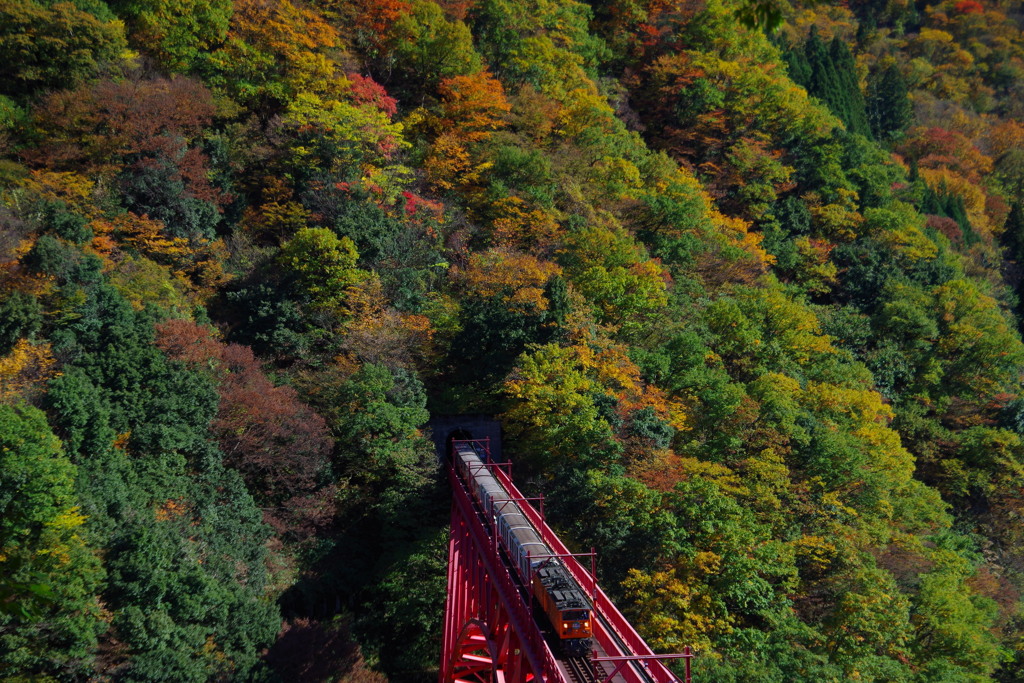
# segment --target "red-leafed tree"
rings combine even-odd
[[[211,372],[217,382],[220,399],[218,414],[211,427],[224,453],[225,463],[238,471],[259,503],[264,506],[265,519],[277,532],[300,540],[309,537],[332,519],[335,488],[330,481],[330,455],[333,445],[324,419],[299,399],[295,390],[290,387],[274,385],[262,370],[250,348],[236,344],[225,344],[213,338],[209,329],[187,320],[172,320],[157,326],[157,345],[171,357],[195,368]]]
[[[409,13],[410,5],[402,0],[347,0],[341,3],[341,12],[351,27],[356,41],[375,51],[380,50],[393,40],[396,24],[401,17]]]
[[[954,6],[954,12],[958,14],[983,14],[985,10],[981,3],[980,3],[975,0],[959,0]]]
[[[979,183],[981,178],[991,172],[993,167],[993,160],[984,154],[969,138],[960,132],[936,127],[929,128],[917,127],[909,131],[905,142],[898,149],[906,158],[916,160],[919,168],[938,169],[947,168],[958,173],[972,183]]]
[[[103,81],[50,95],[36,111],[37,123],[49,133],[48,140],[56,144],[63,142],[71,158],[86,158],[97,163],[110,162],[121,156],[134,154],[167,156],[181,152],[182,141],[196,135],[211,122],[214,111],[211,94],[205,86],[189,78],[178,77],[170,79]]]
[[[365,77],[357,73],[350,73],[346,75],[350,82],[351,94],[357,104],[371,104],[390,117],[394,116],[397,112],[397,100],[389,96],[385,88],[370,77]]]
[[[142,169],[157,163],[170,165],[173,169],[170,181],[181,181],[189,195],[207,202],[219,203],[223,197],[209,182],[207,158],[193,142],[210,123],[215,111],[210,91],[204,85],[187,78],[177,77],[170,79],[103,81],[50,95],[35,109],[34,116],[38,129],[47,131],[47,137],[37,150],[27,151],[25,156],[39,166],[60,170],[116,172],[129,165]]]

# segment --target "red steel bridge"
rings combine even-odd
[[[447,471],[453,495],[448,570],[448,588],[439,683],[690,683],[690,648],[678,655],[656,655],[598,586],[593,571],[593,552],[573,555],[544,521],[542,501],[538,511],[512,483],[510,463],[488,465],[510,501],[516,501],[525,516],[555,557],[559,557],[579,587],[586,591],[592,603],[593,651],[589,657],[567,657],[545,635],[543,614],[538,612],[530,591],[510,564],[492,519],[484,513],[453,465],[454,459],[449,457]],[[685,659],[685,674],[679,677],[665,666],[666,659]],[[489,454],[488,440],[454,441],[452,451],[460,444],[472,443],[478,452]]]

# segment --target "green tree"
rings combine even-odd
[[[55,426],[65,435],[73,458],[79,463],[79,499],[92,516],[85,522],[89,533],[104,547],[108,581],[102,597],[124,649],[112,666],[124,666],[126,680],[152,680],[167,676],[184,681],[200,681],[229,673],[243,677],[258,676],[260,650],[269,644],[281,624],[277,606],[264,600],[268,530],[255,503],[238,474],[224,468],[221,454],[212,444],[208,427],[217,410],[217,395],[209,378],[171,361],[153,344],[154,330],[150,314],[134,310],[111,286],[97,283],[85,288],[84,302],[54,334],[68,362],[61,377],[55,379],[48,400]]]
[[[66,456],[41,411],[25,405],[15,406],[0,405],[0,668],[9,676],[57,675],[88,676],[98,634],[104,630],[97,596],[104,576],[98,558],[87,545],[75,490],[76,468]]]
[[[237,322],[229,337],[231,341],[251,347],[262,356],[283,359],[304,358],[309,352],[314,337],[310,332],[310,325],[303,313],[302,307],[292,294],[274,278],[270,277],[272,285],[265,282],[254,283],[239,290],[227,292],[226,297],[230,313]]]
[[[427,529],[411,548],[408,542],[382,556],[374,568],[373,575],[380,578],[366,591],[371,600],[364,604],[363,612],[365,616],[357,625],[362,635],[380,660],[381,668],[397,677],[418,673],[433,673],[441,645],[440,637],[445,606],[448,529],[442,528]]]
[[[711,639],[728,633],[735,627],[777,614],[784,605],[784,593],[793,583],[796,574],[791,552],[782,544],[769,537],[767,528],[757,522],[753,515],[724,490],[720,478],[694,474],[677,484],[666,496],[666,508],[676,519],[678,553],[670,557],[666,570],[652,572],[631,571],[623,586],[636,603],[631,611],[638,622],[647,627],[662,648],[677,648],[687,643],[710,644]]]
[[[1006,221],[1004,231],[1001,239],[1007,251],[1007,256],[1018,264],[1024,264],[1024,201],[1014,201]]]
[[[340,238],[331,230],[324,228],[303,228],[283,247],[278,260],[295,282],[299,294],[315,308],[338,311],[345,305],[351,287],[366,279],[366,274],[355,267],[359,257],[353,241],[347,237]]]
[[[941,547],[934,552],[935,567],[921,576],[919,589],[911,604],[911,622],[914,626],[914,633],[910,648],[923,663],[922,670],[925,675],[937,680],[985,681],[989,679],[1001,656],[999,644],[991,629],[997,608],[992,600],[965,590],[965,580],[971,575],[971,568],[965,557],[948,547]]]
[[[835,36],[829,45],[829,55],[831,64],[834,69],[838,90],[840,111],[836,112],[844,122],[850,132],[870,136],[871,130],[867,119],[864,99],[857,76],[857,68],[855,60],[846,43],[839,36]]]
[[[505,391],[511,402],[504,416],[510,435],[518,441],[521,452],[528,457],[532,466],[540,471],[558,467],[605,463],[619,454],[621,446],[614,438],[612,429],[599,406],[602,387],[590,373],[578,348],[565,348],[555,344],[547,344],[525,353],[519,360],[517,369],[506,382]]]
[[[133,212],[162,222],[167,233],[173,237],[195,239],[210,239],[215,236],[215,229],[220,220],[218,208],[214,203],[200,198],[190,191],[178,165],[167,159],[155,159],[146,165],[128,167],[120,176],[119,183],[125,207]]]
[[[354,625],[368,653],[379,657],[381,669],[396,676],[425,670],[436,664],[438,621],[443,612],[444,581],[443,576],[444,548],[450,501],[447,486],[437,478],[437,453],[420,430],[428,419],[425,389],[417,377],[407,370],[367,362],[353,373],[338,368],[299,377],[299,384],[336,436],[335,470],[340,490],[337,501],[339,534],[323,541],[334,549],[325,557],[326,569],[292,592],[295,600],[307,601],[318,592],[339,595],[368,607]]]
[[[69,2],[38,3],[33,0],[4,0],[0,5],[0,94],[19,96],[34,94],[42,90],[73,85],[94,75],[105,65],[119,59],[126,46],[123,23],[110,17],[101,19]]]
[[[482,60],[473,47],[473,39],[469,29],[463,21],[450,21],[439,6],[431,0],[413,0],[412,11],[398,19],[395,31],[400,37],[395,48],[397,63],[410,87],[416,91],[433,89],[445,78],[476,73],[483,68]]]
[[[912,635],[909,600],[900,590],[891,574],[881,569],[860,568],[852,575],[837,596],[837,605],[826,621],[825,628],[828,635],[830,655],[845,668],[848,677],[861,676],[868,680],[907,681],[911,680],[911,671],[906,662],[909,658],[908,642]]]
[[[658,318],[668,301],[666,274],[658,263],[649,259],[644,248],[633,239],[619,226],[577,225],[566,237],[560,260],[565,266],[571,282],[592,305],[600,321],[614,325],[626,332],[641,330]]]
[[[901,136],[913,119],[912,105],[908,96],[908,85],[896,63],[890,63],[883,68],[875,71],[869,76],[866,97],[867,116],[874,136],[879,140],[894,140]]]
[[[840,118],[850,132],[869,135],[871,131],[866,114],[864,98],[859,86],[855,62],[845,42],[837,36],[827,45],[820,39],[816,30],[812,28],[810,35],[805,43],[801,54],[790,54],[787,58],[791,78],[806,88],[808,93],[822,100],[836,116]]]
[[[110,7],[131,24],[129,36],[133,45],[153,55],[164,68],[171,71],[185,72],[199,65],[203,54],[219,46],[226,36],[233,8],[230,0],[199,1],[193,0],[110,0]]]
[[[42,324],[42,309],[36,297],[16,290],[9,293],[0,300],[0,356],[8,354],[20,338],[33,336],[40,328]]]
[[[376,509],[378,520],[387,515],[401,513],[404,504],[430,484],[434,462],[429,444],[419,430],[429,418],[423,385],[415,375],[406,370],[368,362],[348,378],[325,376],[321,387],[309,387],[312,402],[324,417],[336,438],[340,468],[353,487],[361,489],[365,502]]]
[[[677,552],[681,533],[676,518],[663,504],[663,496],[635,479],[594,469],[588,470],[573,467],[563,471],[548,494],[550,515],[580,547],[594,546],[601,549],[601,583],[603,588],[616,592],[618,584],[625,580],[630,570],[636,569],[649,571],[658,566],[660,559]],[[641,555],[630,550],[637,547],[648,547],[649,551]]]
[[[395,202],[409,171],[391,160],[396,152],[409,146],[402,137],[402,124],[392,123],[388,114],[369,104],[323,98],[304,92],[296,95],[288,107],[284,120],[285,125],[296,132],[291,158],[287,162],[289,169],[296,179],[339,178],[347,180],[358,178],[370,179],[386,202]]]

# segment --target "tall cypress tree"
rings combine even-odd
[[[788,67],[789,75],[792,80],[808,90],[811,79],[811,69],[805,51],[798,48],[788,48],[784,54],[784,58]]]
[[[841,98],[834,65],[828,48],[819,38],[816,27],[812,28],[804,47],[805,56],[810,70],[810,78],[806,86],[809,93],[825,102],[837,116],[843,117],[840,110]]]
[[[908,87],[902,74],[895,63],[890,63],[885,69],[875,72],[869,76],[867,94],[867,117],[875,137],[880,140],[892,140],[898,138],[911,123],[913,114],[912,107],[908,94]]]
[[[850,132],[857,133],[870,137],[871,132],[866,113],[864,97],[860,90],[855,61],[853,56],[845,42],[836,35],[829,45],[829,55],[835,74],[834,78],[836,85],[842,113],[836,112],[844,122]]]
[[[1000,240],[1004,248],[1004,275],[1012,286],[1017,298],[1016,310],[1018,321],[1024,317],[1024,203],[1019,200],[1013,202]],[[1022,324],[1018,322],[1019,329]]]
[[[966,245],[970,245],[976,243],[980,239],[977,234],[973,229],[968,218],[965,205],[963,198],[958,195],[950,194],[942,194],[941,196],[943,203],[943,213],[950,218],[956,221],[963,234],[963,240]]]
[[[929,215],[945,215],[943,205],[937,193],[929,187],[925,185],[922,197],[922,202],[919,210],[924,214]]]
[[[844,41],[836,37],[827,45],[819,37],[816,28],[812,27],[811,31],[802,51],[790,49],[786,56],[790,74],[794,81],[806,88],[809,94],[823,101],[835,115],[842,120],[849,132],[871,136],[871,130],[867,117],[864,98],[859,88],[854,58]]]
[[[1006,221],[1005,228],[1001,240],[1006,250],[1006,256],[1019,264],[1024,264],[1024,206],[1021,201],[1014,201]]]

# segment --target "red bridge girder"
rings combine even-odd
[[[439,683],[569,683],[531,613],[532,598],[513,575],[501,554],[496,538],[478,512],[467,490],[451,465],[447,469],[453,497],[449,551],[448,590]],[[552,552],[564,558],[564,564],[581,588],[594,599],[594,641],[605,659],[643,660],[642,671],[634,666],[618,667],[613,678],[618,683],[680,683],[679,678],[664,665],[596,583],[591,573],[570,552],[534,507],[522,501],[519,507]],[[526,501],[502,467],[493,467],[492,473],[512,499]],[[688,648],[685,657],[693,657]]]
[[[581,587],[594,597],[594,611],[601,616],[594,631],[594,638],[607,656],[633,656],[651,658],[656,655],[653,651],[600,587],[594,583],[594,578],[586,567],[575,557],[568,557],[565,561],[565,566]],[[679,678],[660,661],[652,659],[645,664],[645,675],[641,678],[633,668],[627,668],[620,671],[621,680],[625,683],[647,683],[651,680],[661,683],[680,683]],[[538,511],[530,505],[521,505],[523,513],[554,553],[572,555],[570,551],[550,527]],[[495,468],[493,474],[512,497],[522,497],[508,473],[500,468]]]
[[[464,681],[476,683],[549,681],[558,682],[562,680],[557,664],[530,612],[529,596],[523,596],[508,568],[502,560],[493,539],[479,520],[471,500],[454,471],[448,468],[453,497],[448,572],[448,588],[440,678],[441,683]]]

